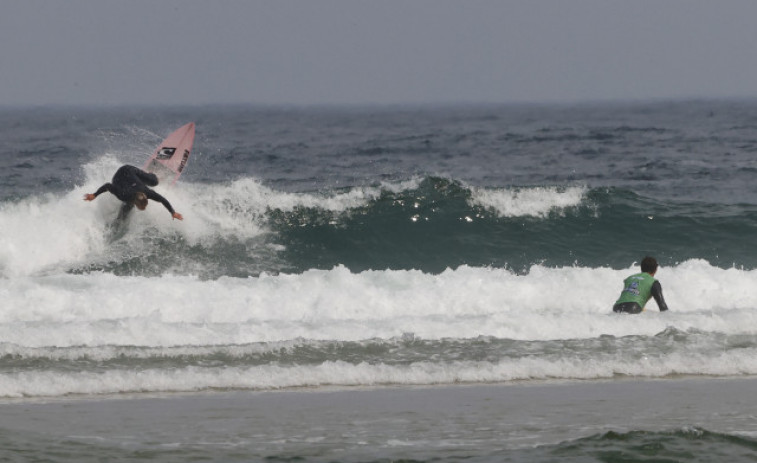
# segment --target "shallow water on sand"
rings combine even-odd
[[[12,456],[28,451],[60,461],[82,461],[125,458],[131,461],[185,461],[192,458],[207,461],[390,461],[401,459],[424,461],[563,461],[636,461],[652,458],[674,461],[710,461],[714,458],[726,458],[730,461],[750,461],[757,456],[757,410],[752,399],[755,383],[753,379],[672,379],[639,381],[583,382],[407,388],[335,389],[265,392],[227,392],[211,394],[56,400],[42,403],[7,403],[2,406],[0,445]]]

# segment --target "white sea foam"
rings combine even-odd
[[[251,178],[244,178],[222,184],[196,184],[181,182],[173,186],[159,186],[155,189],[168,198],[176,210],[184,215],[185,221],[174,221],[160,204],[154,203],[143,212],[132,213],[129,220],[129,232],[123,239],[132,254],[137,254],[145,246],[144,237],[179,235],[191,245],[207,245],[220,237],[246,240],[267,233],[265,214],[270,210],[290,212],[298,208],[311,208],[339,213],[364,206],[377,199],[383,191],[397,192],[417,188],[422,179],[416,178],[401,182],[354,188],[326,193],[296,193],[276,191]],[[105,155],[84,166],[85,182],[65,194],[32,196],[19,201],[0,204],[0,278],[50,273],[95,262],[114,260],[108,240],[108,228],[118,213],[121,203],[111,194],[103,194],[91,203],[83,201],[84,194],[93,192],[110,178],[123,162],[114,155]],[[582,200],[585,189],[577,187],[564,189],[536,187],[532,188],[495,190],[473,188],[473,203],[492,208],[502,215],[543,216],[554,210],[576,205]]]
[[[723,269],[698,259],[659,269],[659,275],[671,312],[659,313],[652,300],[643,315],[614,315],[610,309],[618,295],[623,278],[638,269],[532,266],[525,275],[499,268],[461,267],[434,274],[413,270],[379,270],[354,273],[344,267],[247,278],[223,277],[208,281],[195,276],[165,274],[159,277],[125,276],[97,272],[81,275],[66,273],[67,268],[109,258],[113,246],[106,243],[106,227],[118,211],[119,202],[108,194],[89,204],[81,198],[107,180],[121,163],[111,155],[85,166],[86,182],[66,194],[34,196],[0,206],[0,356],[75,361],[79,358],[105,362],[126,356],[141,363],[139,368],[111,367],[101,370],[68,371],[44,368],[0,372],[0,397],[47,396],[148,391],[189,391],[213,388],[272,388],[331,385],[423,384],[563,378],[596,379],[620,375],[657,377],[675,374],[757,375],[754,347],[725,350],[715,341],[694,352],[673,349],[665,355],[639,356],[637,351],[613,355],[591,346],[576,354],[523,356],[493,361],[434,361],[431,357],[402,365],[367,362],[328,361],[298,365],[284,364],[152,367],[151,361],[166,356],[211,356],[220,345],[225,355],[243,359],[264,350],[308,343],[401,339],[462,340],[486,337],[519,341],[595,340],[604,335],[653,337],[662,332],[708,333],[710,341],[717,335],[757,335],[757,270]],[[267,232],[263,215],[270,209],[289,211],[302,207],[341,212],[367,204],[384,192],[418,187],[414,182],[353,189],[326,195],[275,191],[250,178],[219,185],[181,183],[163,192],[186,220],[174,222],[159,204],[132,216],[133,233],[126,237],[128,251],[139,253],[142,239],[151,233],[169,237],[175,234],[192,244],[221,237],[251,238]],[[473,191],[475,204],[495,209],[500,215],[543,215],[582,203],[585,193],[583,188]]]
[[[470,201],[472,205],[477,205],[492,209],[499,215],[503,217],[518,217],[522,216],[545,217],[555,211],[559,213],[570,207],[578,206],[583,200],[588,189],[584,187],[574,187],[560,188],[556,187],[504,188],[483,188],[477,187],[472,189],[472,193]]]
[[[106,155],[84,166],[86,181],[65,194],[33,196],[20,201],[0,203],[0,278],[47,273],[69,266],[85,264],[90,261],[108,259],[108,228],[117,215],[121,203],[112,195],[104,194],[91,203],[83,201],[84,194],[93,192],[111,178],[122,162],[113,155]],[[331,194],[279,192],[265,186],[257,180],[247,178],[224,184],[205,185],[181,182],[173,186],[158,186],[156,190],[168,198],[176,210],[184,215],[184,222],[174,221],[160,204],[154,203],[143,212],[132,213],[129,220],[130,233],[125,238],[131,248],[139,248],[144,235],[141,231],[150,230],[149,234],[180,235],[191,244],[202,244],[220,237],[252,238],[266,232],[264,214],[271,209],[291,211],[297,208],[318,208],[323,210],[340,212],[366,204],[380,194],[381,188],[375,187],[357,188]]]
[[[283,366],[275,364],[240,367],[189,367],[165,369],[146,369],[142,370],[114,369],[102,372],[72,372],[48,371],[12,372],[0,374],[0,398],[61,396],[73,394],[104,394],[150,392],[189,392],[213,389],[241,389],[266,390],[296,387],[404,385],[425,385],[463,383],[484,383],[535,380],[574,379],[589,380],[610,379],[620,376],[657,378],[673,375],[711,375],[728,376],[757,374],[757,353],[754,348],[702,356],[682,352],[660,357],[639,359],[626,357],[588,359],[578,356],[556,360],[538,357],[530,357],[500,361],[420,362],[404,365],[375,364],[364,362],[355,364],[343,361],[328,361],[317,365]]]
[[[0,280],[0,296],[4,303],[0,315],[0,340],[28,347],[110,345],[158,346],[236,344],[304,339],[355,340],[398,337],[408,332],[425,339],[466,338],[485,336],[523,340],[582,339],[603,335],[654,335],[672,326],[680,330],[693,329],[726,333],[757,333],[757,294],[752,290],[757,282],[757,270],[721,269],[700,261],[689,261],[673,268],[662,268],[659,273],[671,312],[660,313],[651,300],[644,314],[634,317],[609,313],[624,276],[636,269],[547,268],[534,265],[526,276],[499,269],[463,267],[436,275],[415,271],[370,271],[355,274],[343,267],[246,279],[226,278],[206,282],[191,276],[119,277],[109,274],[31,276]]]
[[[718,335],[757,335],[757,295],[752,290],[757,282],[757,270],[721,269],[702,261],[690,261],[658,271],[671,312],[659,313],[651,300],[647,311],[639,315],[619,315],[609,312],[623,277],[636,269],[580,268],[547,268],[535,265],[524,276],[501,269],[463,267],[436,275],[415,271],[372,271],[353,273],[342,267],[294,274],[262,275],[257,278],[224,278],[204,281],[190,276],[118,277],[108,273],[44,275],[0,279],[0,354],[16,358],[44,358],[69,362],[82,358],[97,362],[126,358],[145,363],[139,368],[110,367],[98,372],[88,368],[75,372],[46,368],[0,373],[0,397],[187,391],[236,388],[266,389],[327,385],[350,386],[559,379],[603,379],[620,375],[655,377],[671,375],[757,375],[757,354],[752,344],[738,349],[724,349]],[[246,358],[305,344],[383,339],[463,340],[483,337],[529,341],[572,340],[586,344],[574,351],[539,349],[540,354],[509,357],[494,361],[420,359],[405,365],[368,362],[325,361],[321,363],[244,365],[227,364],[221,367],[150,367],[154,358],[208,356],[221,352],[244,363]],[[595,343],[601,336],[650,338],[673,329],[685,333],[705,333],[692,352],[692,344],[651,353],[636,349],[606,350]]]

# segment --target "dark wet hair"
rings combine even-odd
[[[647,256],[641,261],[641,271],[647,273],[651,273],[649,274],[655,273],[658,267],[658,264],[655,258]]]
[[[134,199],[134,204],[136,205],[138,209],[143,210],[147,207],[148,201],[146,194],[142,192],[137,192]]]

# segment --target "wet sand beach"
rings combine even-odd
[[[3,437],[3,457],[11,458],[32,454],[36,457],[53,456],[59,461],[120,458],[140,460],[181,461],[190,458],[215,461],[243,461],[300,458],[319,461],[359,461],[407,458],[420,460],[468,458],[517,460],[543,457],[539,450],[578,439],[614,432],[667,432],[696,429],[747,437],[757,435],[757,405],[754,400],[755,378],[683,379],[472,385],[403,388],[391,387],[348,389],[214,392],[183,395],[68,398],[48,401],[5,401],[0,407],[0,427]]]

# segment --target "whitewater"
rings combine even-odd
[[[296,387],[469,384],[518,381],[597,380],[625,377],[728,376],[757,374],[755,319],[757,269],[717,267],[702,259],[688,259],[658,271],[671,312],[659,313],[652,302],[641,316],[616,315],[610,311],[624,277],[637,271],[635,261],[624,268],[544,265],[539,262],[518,270],[506,267],[457,265],[438,272],[392,268],[355,271],[341,264],[289,273],[279,265],[284,246],[271,239],[270,214],[314,209],[336,227],[343,217],[364,214],[365,208],[384,197],[414,196],[405,219],[410,223],[433,218],[422,206],[426,198],[416,193],[423,178],[322,192],[280,192],[251,177],[215,184],[184,182],[165,192],[187,220],[173,222],[160,206],[132,216],[127,235],[112,243],[106,230],[120,204],[108,195],[91,204],[82,201],[83,194],[94,190],[122,163],[115,154],[106,154],[83,166],[84,182],[65,192],[32,195],[0,206],[0,301],[0,354],[4,360],[0,398],[156,392],[168,393],[216,390],[272,390]],[[461,224],[490,219],[540,221],[559,219],[582,207],[597,213],[586,186],[464,187],[468,212],[456,217]],[[223,267],[224,252],[245,251],[242,260],[257,261],[247,276],[209,275],[204,267]],[[191,253],[199,247],[199,258],[185,258],[182,252],[158,259],[154,256],[176,249]]]

